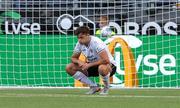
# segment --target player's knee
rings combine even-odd
[[[66,72],[69,73],[72,71],[72,64],[68,64],[67,66],[66,64]]]
[[[103,65],[99,65],[98,69],[100,72],[104,72],[106,67]]]
[[[100,74],[100,75],[105,76],[110,73],[111,70],[109,66],[105,65],[100,65],[98,68],[98,70]]]
[[[66,71],[69,75],[73,76],[76,72],[76,69],[73,63],[71,63],[66,66]]]

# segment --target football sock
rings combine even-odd
[[[109,72],[106,76],[102,76],[101,74],[102,81],[103,79],[104,87],[110,88],[109,87],[109,82],[110,84],[109,79],[110,74]]]
[[[90,86],[97,86],[97,84],[92,81],[85,75],[81,72],[77,71],[73,76],[75,79],[81,81],[81,82],[86,84]]]

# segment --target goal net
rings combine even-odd
[[[116,74],[111,79],[111,86],[115,87],[179,87],[180,85],[180,50],[180,31],[179,27],[180,21],[180,0],[0,0],[0,86],[3,87],[81,87],[85,86],[68,75],[65,70],[66,65],[71,62],[70,58],[73,52],[74,47],[77,41],[76,37],[73,32],[78,27],[84,25],[89,26],[92,35],[98,36],[108,45],[115,41],[117,44],[112,47],[112,53],[117,64]],[[101,25],[99,20],[101,16],[105,16],[111,31],[111,34],[100,29]],[[102,84],[101,79],[97,78],[90,78],[100,84]],[[100,30],[99,33],[96,32]]]

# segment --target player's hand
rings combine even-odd
[[[81,67],[83,71],[87,71],[88,69],[89,67],[90,69],[90,64],[88,63],[86,63]]]

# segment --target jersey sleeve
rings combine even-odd
[[[73,53],[81,53],[81,47],[79,43],[80,42],[78,42],[75,47]]]
[[[95,47],[96,52],[99,53],[104,50],[105,50],[106,46],[106,44],[104,42],[100,41],[96,41],[94,45]]]

